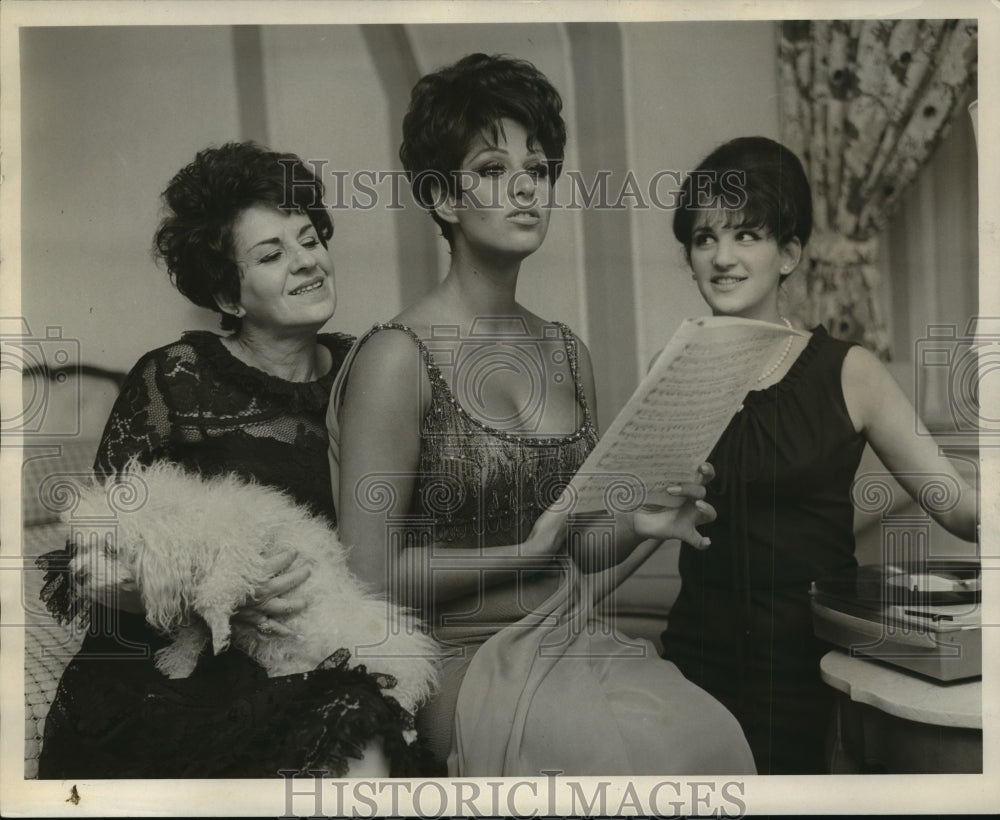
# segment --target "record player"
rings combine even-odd
[[[929,559],[919,562],[860,566],[813,582],[810,592],[814,631],[818,637],[858,655],[882,661],[942,682],[948,682],[980,677],[982,668],[981,601],[980,561],[967,559]]]

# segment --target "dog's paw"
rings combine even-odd
[[[196,611],[203,620],[208,629],[214,654],[219,654],[229,647],[232,627],[231,622],[232,611],[227,607],[196,607]]]
[[[180,679],[189,677],[193,672],[197,664],[198,654],[193,654],[182,644],[175,644],[163,648],[154,653],[156,668],[167,677],[173,679]]]

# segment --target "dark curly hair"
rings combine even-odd
[[[521,124],[527,132],[529,148],[541,147],[547,157],[549,181],[554,183],[561,171],[567,131],[561,115],[562,98],[546,77],[529,62],[504,56],[474,53],[421,78],[412,89],[409,109],[403,120],[403,139],[399,153],[418,203],[429,210],[447,240],[452,242],[451,227],[434,213],[435,184],[444,183],[451,194],[456,192],[455,174],[474,139],[487,134],[495,143],[502,133],[501,119],[508,118]]]
[[[161,196],[167,212],[154,236],[154,253],[162,259],[173,282],[180,292],[195,304],[220,312],[223,330],[238,330],[242,320],[220,310],[216,296],[237,302],[240,295],[240,272],[234,259],[233,227],[240,214],[249,207],[261,204],[307,215],[325,247],[333,234],[333,223],[323,201],[324,185],[296,154],[275,152],[252,142],[231,142],[219,147],[207,148],[173,177]]]
[[[767,230],[781,246],[796,237],[804,247],[811,235],[813,212],[810,186],[802,164],[793,152],[779,142],[763,137],[740,137],[725,143],[708,155],[683,181],[673,221],[673,234],[683,244],[689,261],[695,223],[699,212],[709,207],[730,210],[743,224]]]

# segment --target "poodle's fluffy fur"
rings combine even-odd
[[[363,664],[371,671],[394,676],[397,686],[385,690],[412,714],[433,689],[438,647],[422,630],[414,614],[370,593],[348,569],[345,549],[326,521],[309,513],[282,492],[230,475],[204,479],[166,461],[143,468],[132,463],[116,482],[81,487],[79,502],[69,517],[74,537],[73,576],[89,600],[106,598],[116,590],[135,588],[141,597],[149,624],[175,641],[157,653],[156,666],[171,678],[189,677],[209,641],[217,654],[230,643],[255,659],[273,676],[311,671],[341,647],[351,651],[350,666]],[[253,626],[229,619],[259,584],[267,580],[266,559],[284,549],[294,550],[313,567],[308,579],[290,595],[307,600],[306,609],[282,621],[295,635],[263,634]],[[114,539],[106,535],[109,513],[115,515]],[[128,504],[119,500],[131,487],[138,492]],[[100,521],[88,534],[87,520]]]

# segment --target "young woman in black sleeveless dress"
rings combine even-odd
[[[753,750],[759,773],[819,773],[824,771],[824,742],[831,715],[832,690],[820,680],[819,660],[829,648],[813,635],[808,595],[811,580],[855,565],[851,487],[865,444],[869,444],[915,498],[920,498],[921,474],[948,473],[964,491],[949,512],[930,511],[948,531],[974,541],[976,529],[976,495],[937,452],[931,437],[914,433],[916,412],[880,362],[865,349],[832,338],[821,326],[808,337],[789,337],[723,434],[709,458],[717,472],[707,494],[719,517],[703,528],[713,545],[703,552],[683,545],[679,565],[683,585],[663,636],[666,658],[673,660],[687,677],[722,701],[739,718]],[[675,236],[684,246],[695,283],[714,314],[787,324],[779,311],[779,286],[799,265],[812,228],[811,190],[800,162],[787,148],[767,138],[737,138],[711,153],[685,181],[673,225]],[[744,197],[737,209],[724,208],[735,178]],[[711,191],[694,191],[695,180],[716,179]]]

